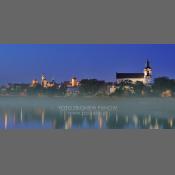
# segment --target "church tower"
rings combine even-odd
[[[151,68],[149,60],[147,60],[146,63],[146,65],[144,69],[144,80],[145,84],[151,84],[152,82],[152,68]]]

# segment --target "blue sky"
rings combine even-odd
[[[101,80],[103,79],[107,81],[115,81],[115,72],[142,72],[147,58],[149,59],[153,68],[153,73],[154,77],[164,76],[168,76],[175,79],[175,44],[105,44],[4,44],[6,45],[0,44],[0,84],[5,84],[9,82],[31,82],[31,80],[35,78],[40,79],[41,74],[45,73],[49,80],[54,79],[59,82],[61,81],[68,80],[73,76],[75,76],[79,79],[86,78],[96,78]]]

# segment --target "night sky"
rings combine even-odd
[[[94,78],[102,80],[111,81],[115,81],[115,72],[142,72],[145,65],[146,59],[149,59],[153,68],[154,77],[164,76],[168,76],[175,79],[175,45],[163,45],[165,44],[157,45],[143,45],[145,44],[139,45],[134,44],[130,45],[125,44],[123,45],[115,44],[117,45],[101,44],[94,45],[94,44],[67,45],[57,44],[58,45],[50,44],[25,44],[21,45],[17,44],[16,45],[8,44],[6,45],[0,45],[0,84],[13,83],[29,83],[32,79],[36,78],[40,80],[41,73],[44,73],[49,80],[53,79],[58,82],[70,80],[72,76],[76,76],[78,79],[87,78]]]

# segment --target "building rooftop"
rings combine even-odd
[[[149,60],[147,60],[146,65],[145,69],[146,68],[147,70],[147,68],[151,69],[150,63]]]
[[[144,78],[144,73],[116,73],[116,78],[118,79],[131,78]]]

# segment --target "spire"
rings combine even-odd
[[[148,59],[147,58],[146,64],[146,68],[151,68],[150,65],[150,63]]]

